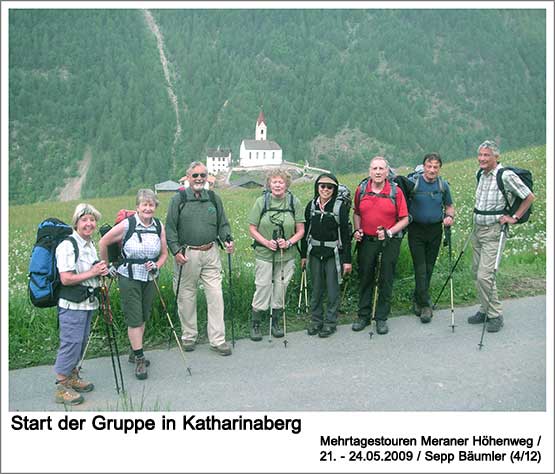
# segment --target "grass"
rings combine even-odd
[[[77,201],[63,203],[53,202],[9,207],[9,364],[11,369],[53,363],[58,345],[58,333],[55,308],[39,309],[32,306],[27,295],[27,268],[38,225],[45,218],[54,216],[69,222]],[[508,298],[545,293],[546,261],[546,147],[542,146],[508,153],[502,156],[503,163],[530,169],[534,177],[534,188],[537,199],[529,223],[512,226],[498,276],[500,297]],[[248,337],[251,298],[254,292],[254,256],[250,245],[252,241],[248,233],[247,215],[256,198],[261,194],[259,189],[229,189],[220,191],[236,243],[236,251],[232,258],[233,315],[235,338]],[[472,212],[474,201],[476,159],[444,164],[442,174],[450,183],[456,210],[456,220],[452,234],[454,259],[458,256],[472,227]],[[393,294],[392,309],[393,316],[409,313],[413,287],[412,262],[405,237],[402,244]],[[476,295],[471,269],[472,248],[469,244],[454,274],[455,305],[468,305],[476,302]],[[146,349],[166,345],[170,335],[167,319],[160,302],[156,298],[151,321],[147,325],[145,344]],[[303,330],[308,321],[306,316],[298,317],[296,313],[301,275],[298,267],[287,296],[288,331]],[[120,208],[134,209],[134,196],[121,196],[116,198],[93,199],[88,200],[104,214],[101,222],[112,223]],[[344,282],[347,286],[341,308],[340,323],[352,322],[358,305],[356,263],[354,273]],[[172,264],[170,260],[161,271],[159,283],[163,299],[179,331],[179,326],[172,287]],[[120,351],[126,351],[128,347],[126,330],[121,312],[117,284],[112,284],[111,300]],[[432,280],[432,296],[434,300],[449,273],[447,249],[442,247]],[[108,355],[108,348],[103,323],[99,323],[90,343],[88,357]],[[227,337],[231,340],[231,319],[229,295],[229,278],[227,257],[222,253],[224,295],[226,304],[226,321]],[[206,341],[206,305],[203,291],[200,287],[197,297],[200,341]],[[297,184],[290,188],[303,204],[313,197],[313,183]],[[349,174],[338,178],[353,191],[364,176]],[[164,221],[171,194],[162,194],[157,215]],[[439,307],[449,306],[448,287],[439,302]],[[267,333],[267,323],[263,330]]]

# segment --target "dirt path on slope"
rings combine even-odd
[[[81,191],[83,183],[87,175],[92,159],[92,152],[90,147],[87,147],[82,160],[79,165],[79,169],[78,176],[68,180],[60,192],[59,197],[60,201],[67,201],[76,200],[81,197]]]

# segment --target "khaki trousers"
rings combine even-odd
[[[281,269],[280,252],[276,252],[274,265],[270,262],[256,259],[255,264],[255,282],[256,288],[252,302],[252,308],[256,311],[265,311],[269,309],[271,303],[272,308],[282,308],[284,296],[286,293],[288,285],[294,273],[295,263],[294,259],[283,262],[283,273],[284,281],[283,286],[281,280]],[[272,293],[272,265],[273,267],[273,279],[274,283]]]
[[[178,296],[178,311],[182,328],[182,340],[187,341],[196,341],[198,335],[197,322],[197,292],[199,280],[202,283],[207,301],[207,333],[210,345],[217,346],[225,342],[224,303],[222,289],[222,267],[218,248],[215,243],[210,250],[204,251],[187,249],[185,254],[189,259],[183,266]],[[177,285],[179,277],[180,266],[174,262],[174,275],[173,282],[174,292],[177,292]]]
[[[498,296],[496,283],[494,276],[495,263],[501,234],[501,224],[494,224],[492,225],[476,225],[472,234],[473,254],[473,275],[476,282],[476,286],[480,305],[479,311],[486,314],[490,318],[495,318],[502,315],[502,306]],[[503,252],[504,244],[501,250]]]

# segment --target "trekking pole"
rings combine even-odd
[[[97,313],[97,314],[90,333],[82,356],[78,364],[77,368],[78,372],[82,370],[82,365],[87,353],[88,349],[92,336],[92,335],[95,330],[100,316],[100,312]]]
[[[457,266],[467,247],[471,239],[472,235],[472,230],[467,238],[463,247],[450,271],[448,276],[443,285],[431,309],[436,309],[437,304],[442,295],[442,294],[453,274]]]
[[[102,283],[100,287],[100,305],[102,309],[103,317],[105,324],[108,343],[110,351],[112,365],[117,394],[120,394],[120,381],[121,383],[121,392],[125,394],[124,381],[121,366],[118,347],[117,346],[117,341],[113,323],[113,315],[111,309],[108,288],[105,283],[105,277],[102,277]],[[116,368],[116,360],[119,371],[119,377]]]
[[[283,316],[284,336],[284,348],[288,347],[287,346],[287,328],[286,319],[285,296],[284,274],[283,261],[283,248],[280,248],[280,269],[281,277],[282,299],[282,312]]]
[[[86,354],[88,350],[92,336],[96,328],[98,321],[100,317],[100,307],[99,310],[97,314],[91,330],[89,334],[86,345],[80,360],[78,364],[77,369],[79,371],[81,371],[83,362],[86,357]],[[111,280],[110,283],[108,287],[108,291],[111,291],[110,290],[112,282]]]
[[[273,302],[274,286],[275,282],[274,278],[275,256],[275,250],[272,253],[272,258],[271,281],[271,289],[270,314],[269,337],[268,343],[272,343],[272,335],[273,313]],[[277,229],[273,230],[272,240],[277,241]]]
[[[448,247],[448,256],[449,268],[451,271],[452,263],[452,251],[451,226],[444,226],[444,240],[443,245]],[[449,279],[450,283],[450,297],[451,319],[451,324],[452,332],[454,332],[455,325],[454,316],[454,300],[453,281],[452,272]]]
[[[157,282],[156,278],[152,281],[154,282],[160,301],[169,323],[171,332],[172,332],[176,341],[177,345],[183,359],[187,372],[192,376],[191,370],[187,362],[187,360],[182,347],[181,342],[175,330],[172,320],[162,296],[161,291]]]
[[[305,274],[305,270],[303,267],[301,270],[301,278],[300,283],[299,294],[297,310],[297,316],[299,316],[301,312],[301,305],[303,293],[303,289]]]
[[[233,302],[232,279],[232,264],[231,253],[226,254],[228,258],[229,280],[229,311],[231,314],[232,338],[232,346],[235,347],[234,319],[233,308]],[[228,235],[226,238],[226,242],[231,242],[231,236]]]
[[[307,277],[306,266],[303,271],[304,275],[304,288],[305,308],[305,314],[308,314],[310,310],[310,306],[308,298],[308,290]]]
[[[489,295],[488,302],[488,309],[492,307],[491,299],[492,299],[496,284],[496,277],[500,262],[504,242],[507,237],[508,229],[508,224],[502,224],[501,231],[498,246],[494,268],[492,282]],[[487,315],[488,312],[486,308],[486,313],[483,324],[481,337],[480,341],[478,345],[480,351],[484,345],[483,340],[486,326],[488,318]]]
[[[175,302],[176,310],[179,320],[179,312],[178,305],[179,307],[178,297],[180,288],[180,284],[183,270],[183,265],[180,265],[177,284],[175,292]],[[168,350],[170,349],[171,341],[171,334],[172,336],[171,329],[168,335]],[[188,246],[185,246],[180,249],[178,253],[185,255],[186,250]],[[172,324],[171,328],[172,326],[173,328],[173,322]]]
[[[378,295],[378,290],[380,279],[382,259],[383,249],[385,243],[385,239],[380,245],[378,252],[377,258],[377,262],[375,267],[374,284],[374,289],[372,311],[372,316],[370,322],[370,330],[369,334],[371,339],[373,337],[372,324],[375,319],[375,315],[376,311]],[[384,229],[380,225],[377,230]]]

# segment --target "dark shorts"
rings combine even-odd
[[[155,286],[153,281],[143,282],[144,281],[133,280],[119,274],[118,280],[120,291],[120,296],[121,306],[125,319],[126,325],[133,328],[142,326],[150,317],[152,305],[155,294]]]

